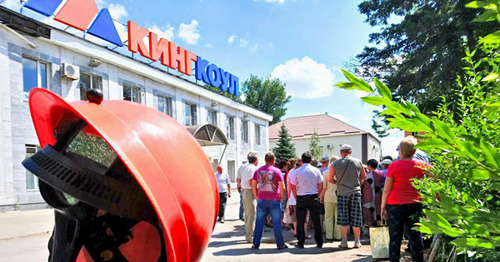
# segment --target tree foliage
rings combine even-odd
[[[252,76],[244,82],[242,92],[245,96],[244,103],[269,114],[273,116],[273,120],[271,121],[270,125],[274,124],[280,121],[285,114],[287,109],[285,106],[291,100],[291,96],[288,96],[285,89],[285,85],[278,79],[270,79],[269,77],[264,80],[255,76]]]
[[[309,145],[309,150],[313,158],[313,159],[318,160],[321,158],[322,151],[320,146],[319,145],[319,140],[318,135],[316,131],[315,130],[311,136],[311,139]]]
[[[497,31],[479,39],[478,50],[465,51],[466,56],[462,59],[464,66],[453,83],[458,87],[455,100],[442,96],[436,112],[426,115],[413,103],[402,100],[396,102],[387,86],[375,78],[376,92],[366,83],[348,72],[343,72],[349,81],[338,84],[341,88],[368,91],[369,95],[361,98],[364,102],[384,108],[381,114],[387,117],[389,128],[398,128],[408,131],[425,133],[416,147],[428,152],[434,161],[430,176],[422,180],[415,180],[414,185],[419,191],[424,204],[426,217],[422,218],[417,229],[426,234],[441,234],[453,246],[444,259],[460,256],[485,261],[498,261],[500,257],[500,79],[499,65],[500,61],[500,40]],[[484,14],[474,20],[480,22],[500,21],[500,0],[492,1],[476,1],[469,3],[467,7],[487,9]]]
[[[272,149],[275,155],[277,160],[288,160],[295,157],[295,146],[293,142],[292,143],[292,138],[288,132],[288,130],[284,124],[282,124],[279,131],[278,136],[278,141],[275,148]]]
[[[233,100],[238,102],[243,103],[243,100],[239,97],[225,91],[223,91],[219,88],[214,87],[208,84],[205,84],[203,87],[213,92],[218,94],[229,98]]]
[[[464,73],[461,69],[466,65],[462,59],[465,49],[474,49],[479,38],[496,29],[490,24],[479,24],[472,21],[480,14],[478,10],[464,7],[469,0],[412,0],[408,1],[394,0],[365,0],[359,6],[360,12],[366,16],[366,20],[372,27],[381,27],[378,32],[370,34],[370,46],[365,47],[364,51],[356,57],[360,63],[356,73],[363,77],[375,77],[383,79],[391,89],[396,100],[401,98],[414,102],[423,113],[429,113],[435,110],[440,101],[440,97],[445,95],[450,101],[457,98],[456,91],[460,91],[455,81],[456,76],[465,77]],[[477,56],[483,56],[478,50]],[[495,18],[489,15],[488,19]]]

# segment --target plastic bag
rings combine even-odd
[[[389,230],[388,226],[384,225],[385,226],[375,227],[370,227],[369,231],[370,235],[370,244],[372,252],[372,257],[375,258],[389,258],[389,240],[390,242]]]

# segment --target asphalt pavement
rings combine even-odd
[[[314,237],[306,240],[305,249],[299,249],[294,247],[296,241],[291,230],[283,229],[283,236],[286,243],[290,248],[278,251],[274,238],[273,228],[266,227],[263,235],[261,247],[257,250],[251,249],[251,244],[246,242],[245,237],[244,222],[240,220],[238,216],[239,206],[239,194],[236,192],[232,192],[232,197],[228,199],[226,210],[226,223],[217,223],[206,251],[203,256],[202,261],[290,261],[333,261],[355,261],[359,262],[366,261],[372,261],[371,252],[368,238],[362,239],[363,247],[359,248],[352,248],[355,242],[349,241],[350,249],[341,249],[337,247],[340,242],[336,241],[332,243],[325,242],[322,248],[316,248]],[[313,236],[313,230],[310,228],[308,234]]]
[[[251,250],[251,245],[244,240],[244,222],[238,219],[239,197],[238,192],[233,192],[231,197],[228,201],[226,211],[226,223],[217,223],[210,242],[203,256],[201,261],[272,261],[319,261],[325,261],[325,259],[339,261],[372,261],[368,239],[361,240],[364,246],[357,249],[353,248],[343,249],[338,248],[339,242],[324,243],[323,248],[317,248],[313,239],[307,239],[304,250],[292,247],[296,242],[290,230],[283,230],[284,240],[290,248],[283,250],[277,250],[272,228],[265,228],[262,243],[259,250]],[[20,211],[0,213],[0,253],[2,257],[1,261],[47,261],[48,254],[47,245],[53,226],[53,210],[44,209],[42,210]],[[313,236],[313,231],[309,229],[309,234]],[[351,240],[348,245],[354,246]]]

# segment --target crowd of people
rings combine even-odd
[[[423,152],[414,148],[417,142],[414,137],[405,137],[398,146],[398,158],[385,157],[380,163],[375,159],[370,159],[364,164],[359,159],[352,157],[352,146],[345,144],[340,147],[340,156],[322,156],[318,163],[308,151],[304,152],[299,159],[293,159],[276,161],[275,155],[271,151],[264,156],[265,164],[258,168],[258,155],[252,151],[247,155],[248,163],[240,167],[237,174],[237,183],[240,200],[239,218],[244,221],[246,241],[252,244],[251,248],[259,249],[265,225],[272,226],[278,250],[288,248],[284,241],[282,227],[291,226],[294,236],[298,240],[294,247],[302,249],[306,240],[308,226],[312,224],[316,246],[321,249],[324,242],[340,241],[339,248],[349,248],[348,235],[351,228],[354,239],[353,248],[358,248],[362,246],[360,239],[363,227],[381,226],[384,220],[388,222],[390,235],[389,253],[391,261],[399,261],[401,244],[404,234],[409,238],[408,248],[414,261],[423,261],[423,247],[420,233],[412,229],[422,215],[422,204],[418,202],[420,196],[412,184],[412,179],[421,179],[431,167],[428,156]],[[220,199],[219,222],[224,223],[225,205],[230,194],[230,180],[219,165],[216,175],[219,186]]]

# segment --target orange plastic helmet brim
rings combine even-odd
[[[54,145],[55,141],[54,133],[59,133],[65,130],[71,122],[81,119],[87,122],[89,130],[101,136],[116,153],[128,168],[143,189],[155,209],[164,228],[165,242],[168,261],[199,261],[206,248],[215,224],[219,204],[217,184],[211,165],[199,144],[187,130],[174,119],[152,108],[136,103],[125,101],[103,101],[100,105],[84,101],[66,102],[56,94],[45,89],[35,88],[30,92],[29,101],[31,115],[41,146]]]

